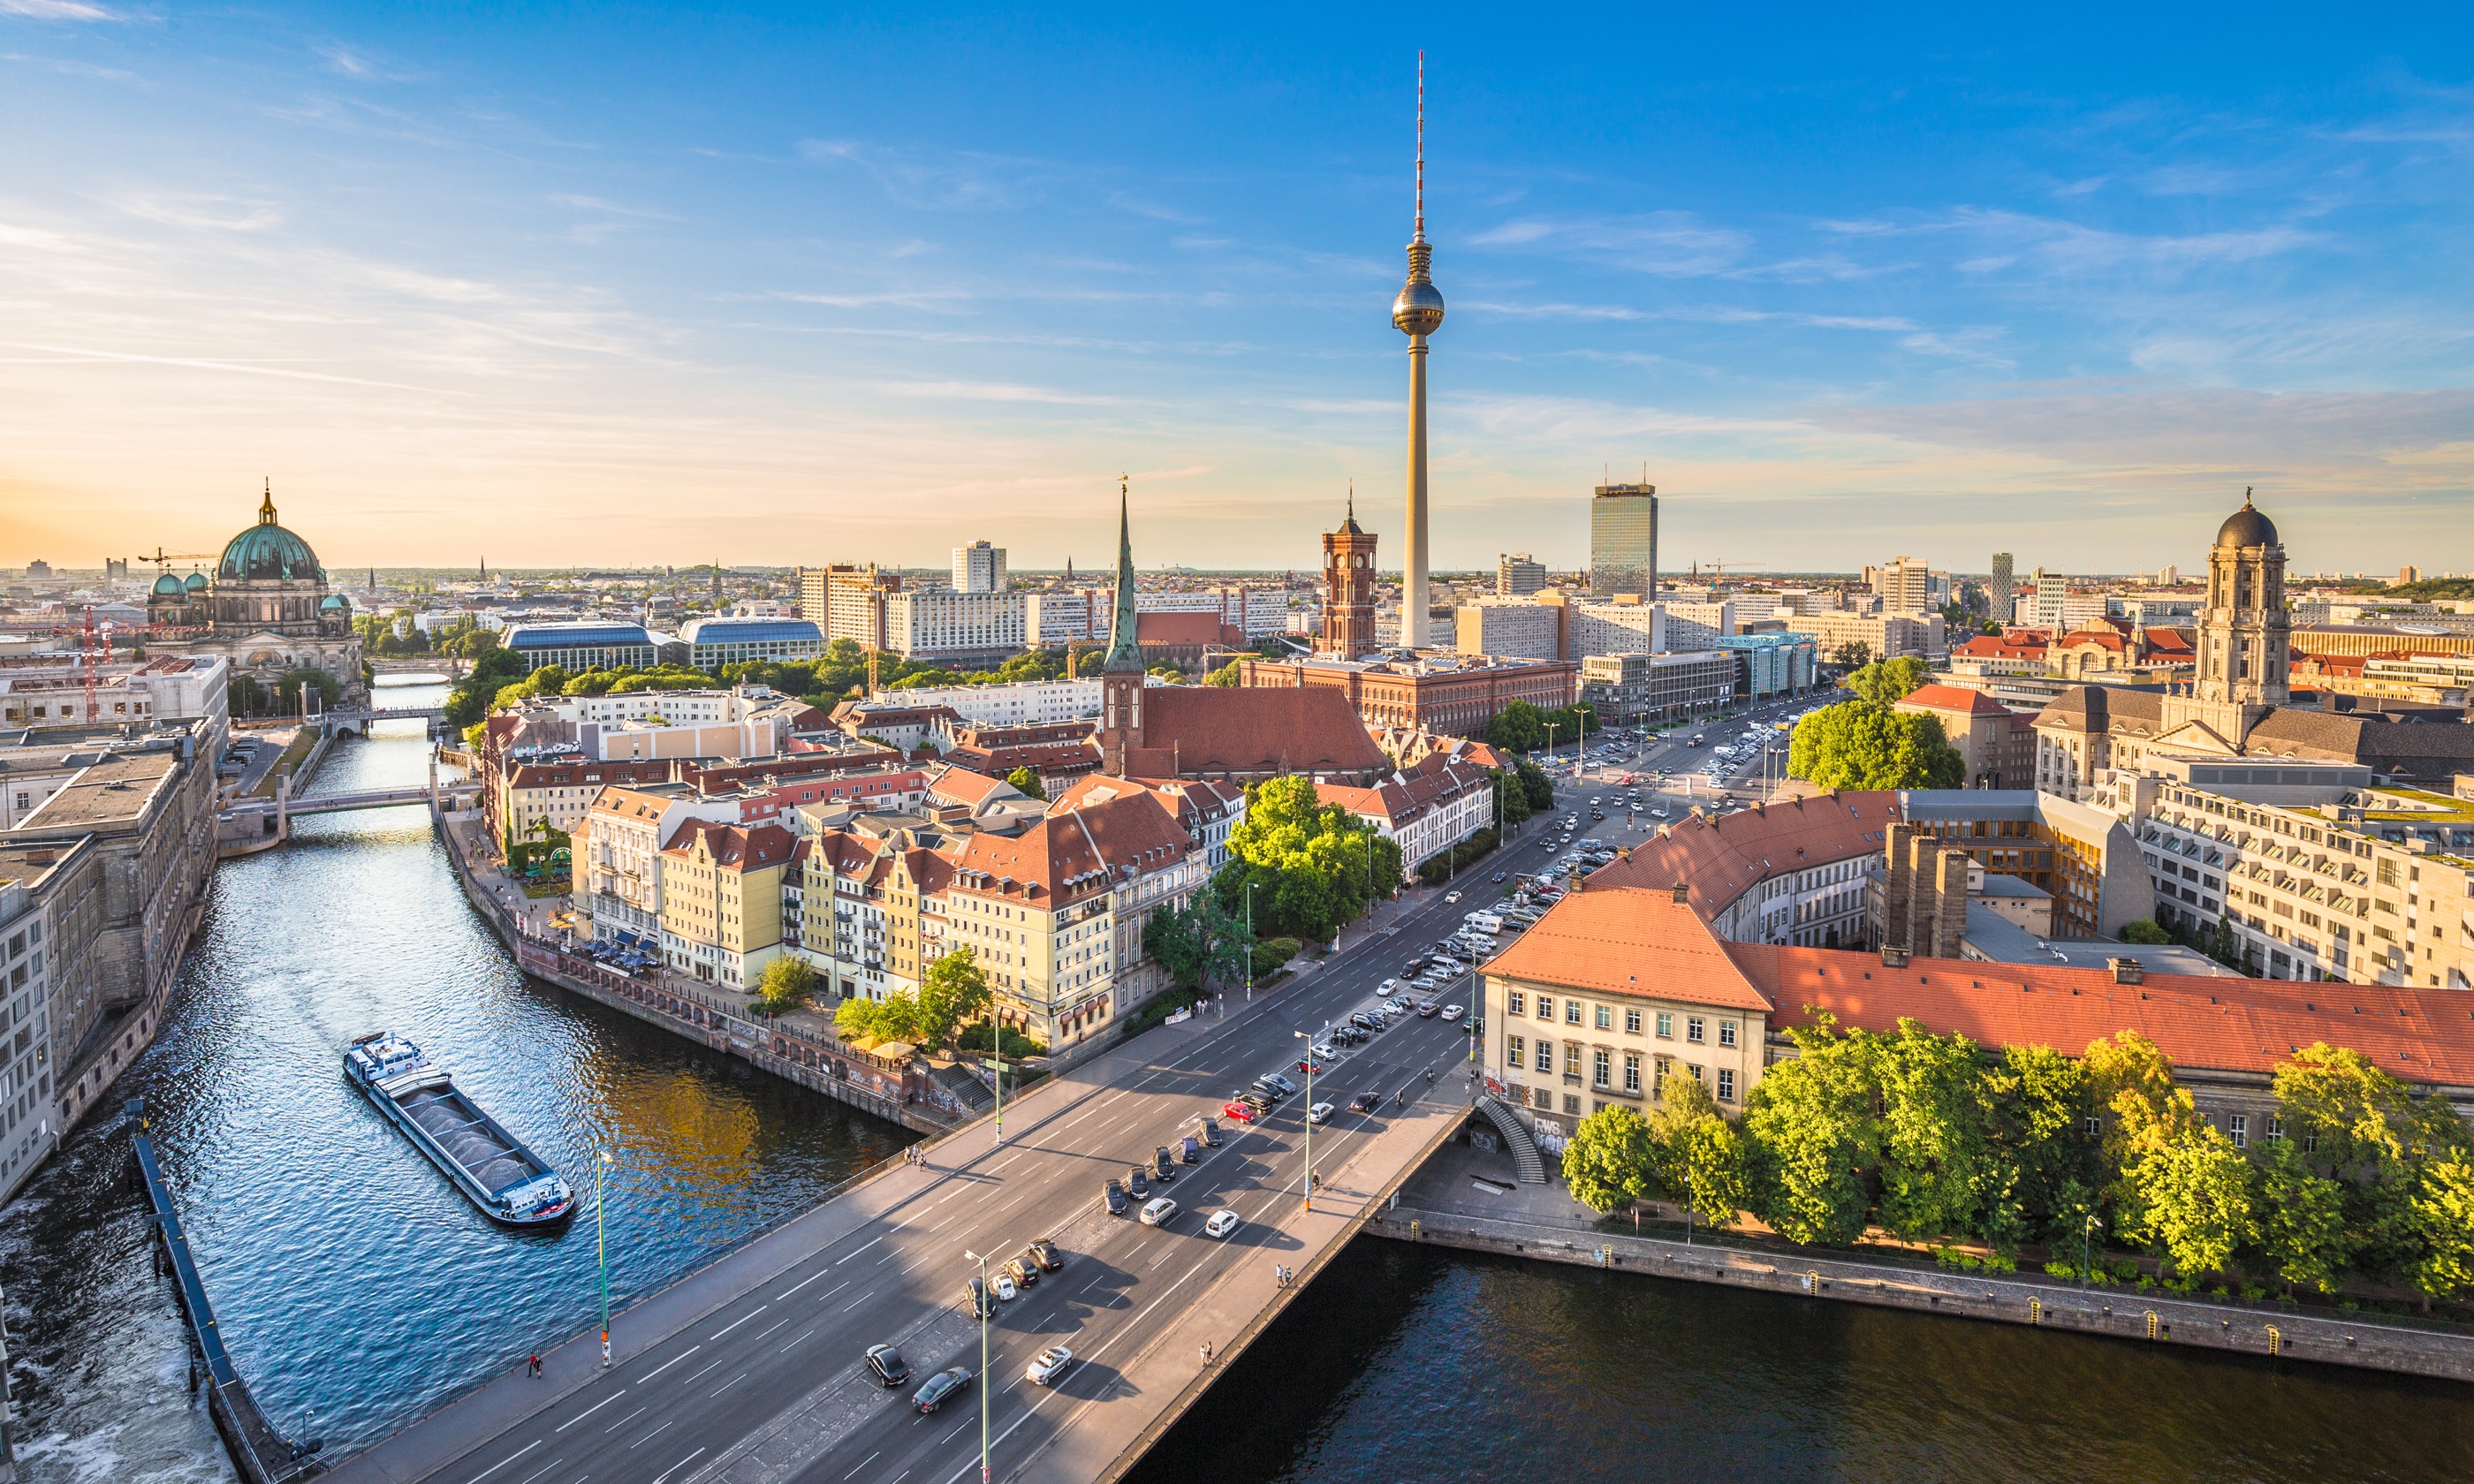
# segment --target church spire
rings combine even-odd
[[[278,523],[277,511],[271,499],[271,477],[266,480],[264,495],[258,515],[260,525],[274,525]]]
[[[1130,549],[1128,483],[1127,476],[1121,473],[1121,531],[1111,641],[1104,668],[1109,671],[1138,671],[1142,669],[1137,633],[1134,564]]]

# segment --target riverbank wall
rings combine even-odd
[[[1395,1240],[1763,1291],[1806,1299],[1863,1304],[1952,1317],[2026,1326],[2147,1344],[2162,1344],[2474,1382],[2474,1336],[2300,1312],[2248,1308],[2102,1288],[2084,1292],[2072,1285],[2012,1275],[1959,1274],[1586,1231],[1543,1221],[1506,1220],[1421,1207],[1405,1197],[1369,1221],[1367,1234]]]
[[[683,986],[619,973],[528,934],[478,880],[464,843],[444,816],[433,817],[463,895],[525,973],[719,1052],[740,1058],[760,1069],[922,1134],[942,1135],[970,1120],[974,1113],[956,1094],[916,1066],[856,1051],[837,1041],[829,1044],[779,1025],[757,1022]]]

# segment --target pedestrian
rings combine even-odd
[[[530,1354],[528,1362],[528,1373],[532,1377],[539,1378],[543,1373],[543,1365],[540,1353],[536,1352]]]
[[[1207,1365],[1212,1359],[1212,1346],[1210,1341],[1206,1340],[1201,1343],[1201,1362]]]

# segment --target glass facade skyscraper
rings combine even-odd
[[[1590,510],[1590,586],[1593,594],[1639,593],[1644,602],[1654,601],[1657,594],[1657,552],[1658,504],[1653,485],[1604,485],[1595,489]]]

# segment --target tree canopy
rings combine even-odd
[[[757,993],[767,1009],[777,1014],[804,1007],[815,990],[819,976],[807,959],[795,953],[785,953],[768,962],[758,982]]]
[[[951,951],[932,964],[918,991],[895,990],[883,1000],[846,999],[836,1013],[836,1032],[848,1041],[870,1038],[929,1047],[949,1044],[961,1025],[985,1012],[993,998],[984,971],[979,967],[974,950],[966,946]]]
[[[1794,731],[1789,749],[1788,775],[1827,789],[1955,788],[1965,782],[1965,761],[1950,745],[1938,720],[1928,715],[1898,712],[1880,701],[1857,699],[1824,707],[1802,718]]]
[[[1039,776],[1028,766],[1014,768],[1007,776],[1005,781],[1031,799],[1046,800],[1045,789]]]
[[[1929,667],[1919,658],[1903,656],[1898,658],[1866,663],[1840,679],[1839,686],[1862,699],[1887,705],[1904,698],[1926,683],[1930,674]]]
[[[1249,784],[1248,813],[1228,838],[1232,860],[1214,879],[1212,889],[1224,909],[1242,918],[1249,886],[1252,887],[1254,922],[1257,933],[1284,933],[1322,940],[1365,909],[1376,896],[1391,893],[1402,878],[1398,846],[1346,808],[1321,803],[1311,778],[1292,777]]]

